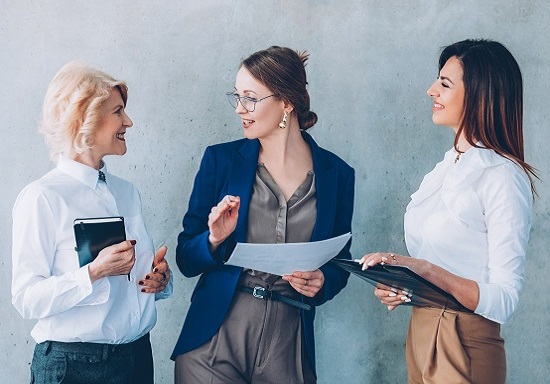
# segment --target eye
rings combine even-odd
[[[117,108],[114,112],[115,114],[120,115],[122,111],[122,107]]]
[[[258,99],[251,97],[247,96],[243,96],[240,98],[247,100],[251,102],[257,102],[258,100]]]
[[[442,82],[442,86],[445,88],[450,88],[450,86],[444,82]]]

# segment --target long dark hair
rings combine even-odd
[[[270,89],[276,96],[292,105],[297,114],[299,125],[302,130],[306,130],[315,124],[318,119],[316,114],[310,110],[310,98],[306,88],[307,82],[305,66],[310,54],[306,52],[298,52],[286,47],[272,46],[267,49],[256,52],[251,55],[240,64],[247,69],[253,77]]]
[[[483,39],[469,39],[455,43],[444,48],[439,59],[439,71],[451,57],[456,57],[462,65],[463,71],[463,79],[465,91],[463,115],[456,135],[454,145],[458,152],[457,144],[459,138],[462,133],[468,143],[477,147],[477,141],[481,142],[484,147],[491,149],[503,156],[512,160],[523,168],[530,180],[532,190],[535,195],[534,178],[539,178],[534,168],[524,161],[523,124],[523,84],[521,71],[519,65],[506,47],[499,42]]]

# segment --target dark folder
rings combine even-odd
[[[115,217],[91,218],[80,218],[74,220],[74,229],[76,244],[75,250],[77,251],[79,259],[79,263],[81,267],[89,263],[95,259],[101,250],[107,247],[121,242],[126,240],[124,221],[124,217]]]
[[[354,261],[345,259],[332,259],[330,262],[368,282],[375,286],[380,283],[413,294],[410,298],[411,302],[403,304],[408,305],[441,308],[445,307],[453,310],[465,312],[473,312],[461,304],[450,294],[417,274],[405,266],[383,265],[375,265],[365,270],[362,270],[362,265]]]

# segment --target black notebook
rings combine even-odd
[[[413,295],[410,298],[412,302],[404,303],[405,305],[422,306],[441,308],[445,307],[454,310],[464,312],[473,312],[459,303],[455,297],[417,274],[406,266],[382,265],[375,265],[365,270],[362,270],[362,265],[354,261],[346,259],[332,259],[330,262],[343,269],[348,271],[375,286],[379,283],[401,290],[408,292]]]
[[[77,251],[79,259],[79,263],[81,267],[89,263],[95,259],[101,250],[107,247],[121,242],[126,240],[124,221],[124,217],[115,217],[91,218],[80,218],[74,220],[74,229],[76,244],[75,250]]]

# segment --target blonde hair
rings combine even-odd
[[[102,107],[114,89],[119,91],[126,106],[128,89],[125,82],[117,80],[105,73],[87,66],[83,63],[78,61],[71,61],[62,67],[50,83],[44,100],[42,114],[42,121],[39,129],[40,133],[44,135],[52,160],[57,161],[60,155],[66,155],[73,150],[79,155],[93,147],[93,135],[102,118]]]

